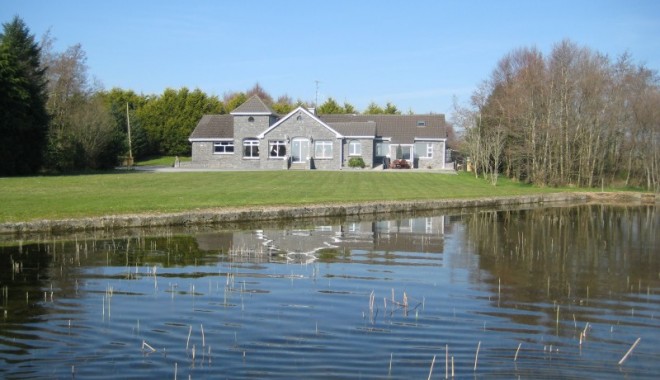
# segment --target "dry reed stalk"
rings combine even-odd
[[[477,370],[478,358],[479,353],[480,349],[481,341],[479,341],[478,344],[477,350],[476,350],[474,366],[474,371],[476,371]]]
[[[451,377],[453,378],[455,377],[454,364],[454,357],[452,354],[451,359]]]
[[[519,343],[519,345],[516,351],[514,358],[514,362],[517,361],[518,354],[521,347],[522,343]]]
[[[589,323],[588,321],[585,325],[584,329],[582,334],[584,338],[586,338],[589,325]]]
[[[433,371],[435,361],[436,357],[436,355],[434,355],[431,365],[429,374],[428,379],[429,380],[431,379]]]
[[[448,343],[447,345],[446,343],[445,356],[445,379],[447,379],[448,378],[449,364]]]
[[[189,347],[189,343],[192,330],[192,326],[190,324],[189,328],[189,332],[186,345],[186,351],[187,351]]]
[[[144,351],[145,347],[149,349],[152,352],[156,352],[157,350],[155,349],[144,340],[143,339],[142,347],[142,351],[143,349]]]
[[[632,352],[639,343],[641,341],[641,337],[639,337],[633,344],[623,357],[621,359],[618,363],[620,365],[622,365],[627,359]]]
[[[202,347],[205,347],[205,336],[203,326],[203,324],[200,324],[201,331],[202,337]]]
[[[577,326],[575,314],[573,314],[574,326],[574,327],[577,331]]]

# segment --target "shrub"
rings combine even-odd
[[[353,157],[349,159],[348,164],[349,167],[354,168],[358,167],[360,168],[364,168],[365,166],[364,159],[363,161],[362,157]]]

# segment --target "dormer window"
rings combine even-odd
[[[417,122],[417,127],[424,127],[426,126],[426,122],[424,120],[420,120],[418,121]]]
[[[254,122],[254,117],[250,116],[248,119],[248,123],[249,121],[250,123]]]

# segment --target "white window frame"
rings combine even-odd
[[[360,141],[358,140],[350,140],[348,146],[348,155],[351,156],[360,156],[362,155],[362,151],[361,147],[362,145]]]
[[[315,147],[314,151],[316,159],[333,159],[333,145],[332,141],[326,140],[317,140],[313,143],[315,143]],[[319,148],[322,150],[319,152]]]
[[[235,149],[234,142],[232,141],[221,141],[217,142],[213,142],[213,154],[219,155],[223,155],[234,154]],[[230,150],[227,148],[231,148]]]
[[[431,142],[427,143],[426,144],[426,156],[423,158],[433,158],[433,151],[434,151],[433,147],[433,143],[429,143]]]
[[[260,141],[255,138],[247,138],[243,140],[243,158],[246,159],[259,159],[259,142]],[[250,148],[249,150],[250,154],[248,156],[248,148]],[[255,152],[255,147],[256,149],[256,155]]]
[[[390,142],[388,141],[378,141],[375,143],[376,149],[376,156],[379,157],[385,157],[389,156],[390,152]]]
[[[269,140],[268,157],[271,159],[284,159],[287,154],[286,144],[284,140]],[[280,149],[280,147],[283,148],[284,149]]]
[[[432,159],[433,157],[433,152],[434,150],[433,146],[433,142],[429,142],[417,141],[414,145],[415,153],[414,151],[415,157],[416,157],[420,159]]]

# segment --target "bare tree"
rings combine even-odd
[[[518,49],[508,54],[498,62],[489,79],[475,91],[470,110],[462,110],[463,114],[480,115],[479,122],[466,130],[465,141],[478,169],[488,174],[491,182],[496,183],[496,171],[502,170],[507,176],[541,185],[604,186],[625,177],[625,184],[642,185],[650,189],[658,187],[658,149],[660,114],[658,77],[656,73],[641,66],[634,66],[626,53],[613,64],[608,57],[565,40],[555,45],[547,60],[534,48]]]

